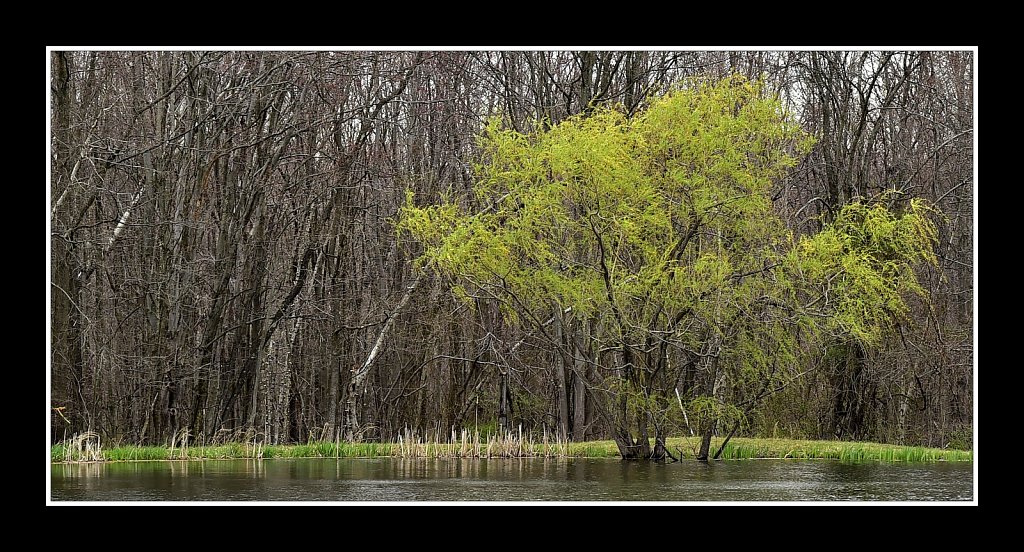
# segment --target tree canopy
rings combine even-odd
[[[591,388],[601,396],[624,458],[663,455],[664,428],[682,367],[669,365],[669,349],[679,350],[701,381],[680,411],[690,410],[704,438],[703,458],[717,425],[742,419],[740,404],[756,402],[753,397],[790,373],[796,356],[810,347],[821,330],[870,343],[906,312],[905,292],[924,293],[914,278],[913,263],[931,259],[935,231],[920,200],[911,201],[903,214],[895,214],[881,203],[851,202],[818,235],[796,237],[773,208],[772,193],[814,141],[758,82],[735,76],[718,81],[690,80],[651,100],[648,107],[631,117],[615,107],[599,107],[554,125],[542,120],[525,133],[507,127],[498,116],[489,120],[479,138],[482,157],[475,167],[476,185],[473,197],[448,196],[439,204],[420,206],[410,191],[397,227],[424,245],[420,263],[446,277],[457,297],[497,301],[508,320],[542,329],[552,313],[568,313],[591,324],[592,362],[602,370]],[[655,452],[649,448],[648,425],[655,427]]]

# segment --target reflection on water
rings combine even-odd
[[[946,462],[921,464],[844,463],[833,461],[760,460],[714,462],[707,465],[691,461],[665,465],[604,459],[379,459],[303,459],[172,461],[69,464],[54,464],[51,468],[51,498],[55,501],[526,501],[876,501],[960,501],[973,499],[973,464]]]

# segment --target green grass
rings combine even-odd
[[[852,462],[865,461],[904,462],[956,461],[973,461],[972,451],[894,445],[866,442],[820,441],[760,438],[733,438],[722,452],[722,459],[783,458],[806,459],[833,459]],[[713,451],[717,449],[720,440],[713,440]],[[681,439],[669,439],[669,447],[674,442],[678,443]]]
[[[479,433],[457,435],[453,434],[448,442],[427,441],[408,435],[394,443],[313,442],[293,445],[265,445],[258,443],[230,443],[213,446],[121,446],[103,449],[94,434],[84,437],[76,437],[52,446],[50,452],[51,462],[230,459],[235,458],[364,458],[387,457],[424,458],[499,458],[522,457],[571,458],[619,458],[617,446],[612,440],[579,442],[552,442],[545,436],[539,443],[526,436],[508,434],[504,436],[492,435],[482,438]],[[721,459],[832,459],[847,462],[875,461],[896,462],[973,461],[973,453],[969,451],[893,445],[865,442],[818,441],[769,438],[732,438],[723,451]],[[694,459],[699,445],[699,437],[685,438],[668,438],[666,445],[673,455],[683,459]],[[721,443],[721,438],[714,438],[711,449],[712,455]]]

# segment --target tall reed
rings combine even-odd
[[[530,433],[517,429],[483,435],[477,430],[453,430],[443,438],[436,430],[430,439],[405,429],[393,443],[316,441],[295,445],[268,445],[249,435],[245,441],[211,445],[192,446],[187,430],[175,433],[169,447],[145,446],[122,446],[101,449],[100,436],[91,431],[76,435],[51,447],[50,458],[54,462],[226,459],[233,458],[367,458],[384,457],[417,458],[611,458],[620,456],[614,441],[567,442],[545,431],[537,442]],[[770,458],[785,459],[831,459],[849,462],[875,461],[898,462],[973,461],[972,451],[891,445],[866,442],[811,441],[733,437],[723,450],[721,460],[736,460]],[[667,438],[666,446],[680,459],[694,459],[699,442],[692,437]],[[716,449],[721,440],[715,437],[712,449]]]

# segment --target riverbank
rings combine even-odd
[[[97,439],[73,439],[50,447],[51,462],[174,460],[227,459],[238,458],[364,458],[387,457],[422,458],[513,458],[532,457],[555,458],[618,458],[619,454],[614,441],[556,442],[511,438],[486,438],[463,434],[462,438],[449,443],[434,443],[403,440],[393,443],[318,442],[290,445],[266,445],[258,442],[234,443],[206,446],[115,446],[105,449]],[[882,444],[878,443],[733,437],[722,452],[721,459],[833,459],[847,461],[918,462],[941,461],[973,461],[973,451]],[[671,454],[681,459],[694,459],[699,442],[698,438],[669,438],[666,443]],[[715,452],[723,439],[714,438],[711,450]]]

